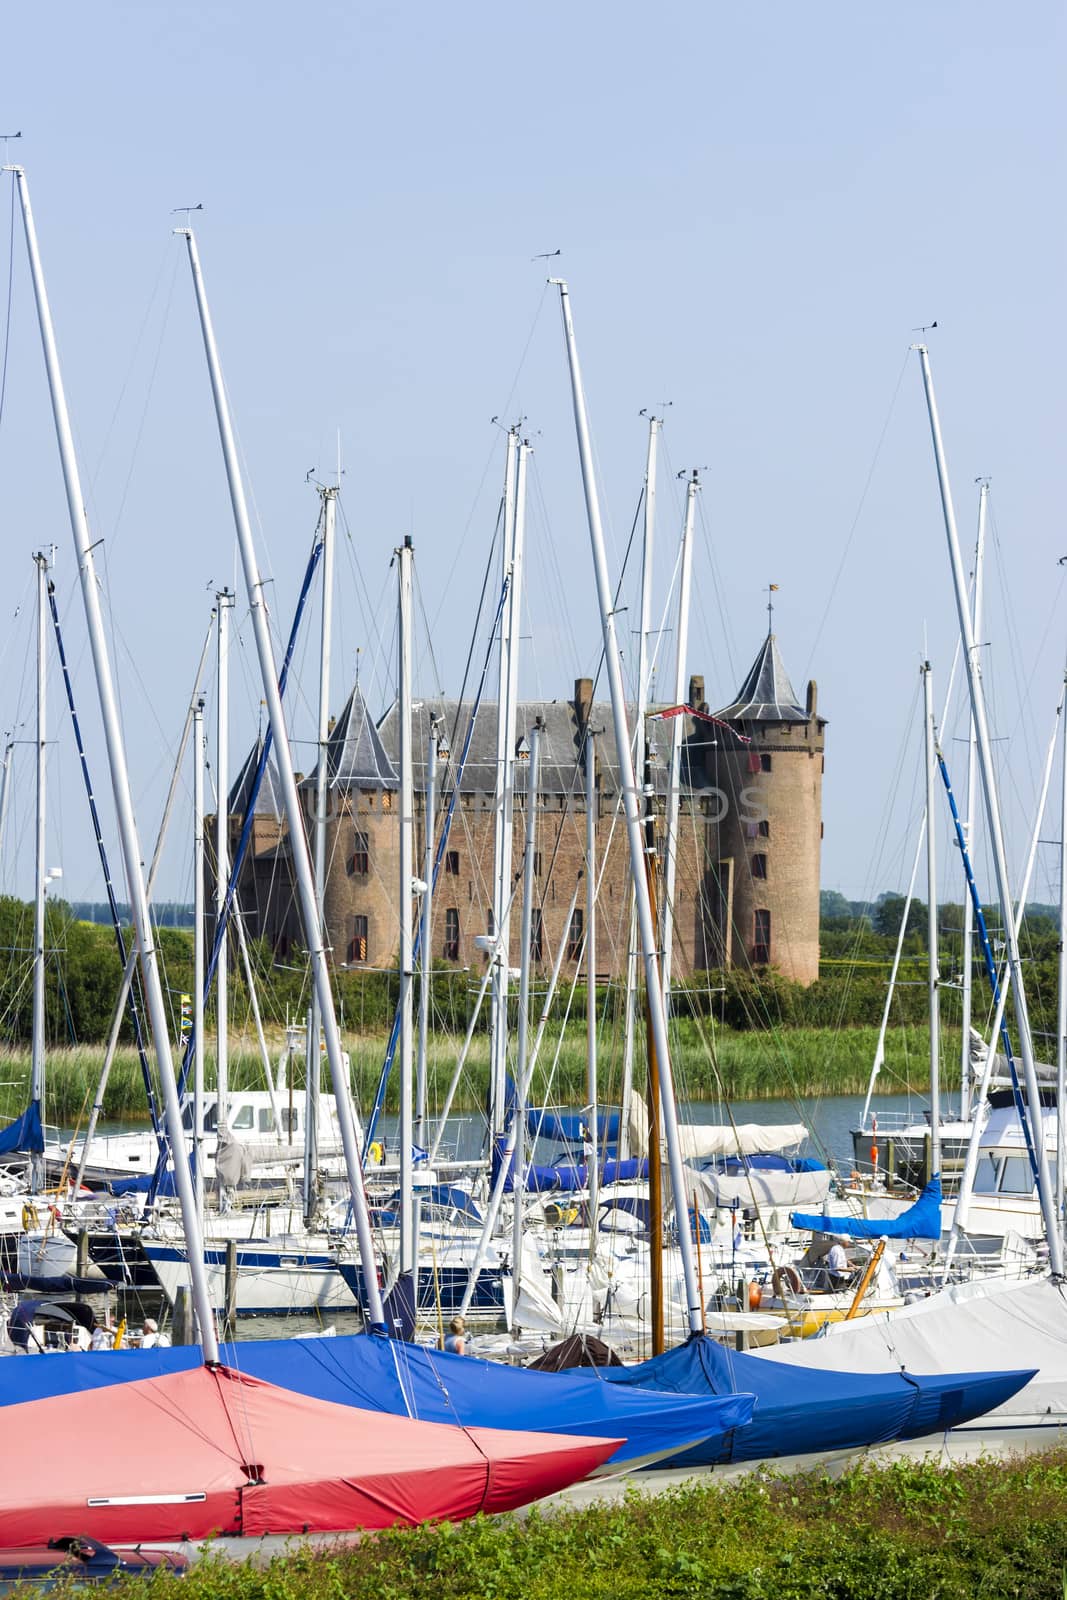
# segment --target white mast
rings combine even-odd
[[[971,1110],[971,1044],[970,1035],[972,1018],[974,913],[970,895],[965,893],[963,900],[961,1001],[961,1098],[960,1121],[966,1124]],[[988,480],[982,480],[980,491],[972,602],[972,623],[977,650],[981,648],[984,552],[987,520]],[[977,741],[973,716],[969,720],[966,802],[966,817],[962,824],[966,844],[973,861],[977,786]]]
[[[961,634],[976,732],[985,808],[1002,916],[1026,1088],[1028,1111],[1038,1169],[1038,1186],[1048,1242],[1050,1266],[1054,1278],[1062,1277],[1063,1253],[1057,1208],[1054,1204],[1043,1132],[1040,1093],[1036,1072],[1019,945],[1016,933],[981,672],[967,598],[966,584],[927,348],[918,347],[928,408]]]
[[[348,1079],[334,1008],[322,928],[315,893],[313,874],[280,695],[265,603],[225,391],[194,235],[190,229],[175,230],[186,239],[249,603],[265,699],[267,704],[288,830],[289,844],[316,995],[320,1008],[359,1245],[370,1322],[379,1329],[385,1325]]]
[[[2,850],[3,842],[6,832],[6,824],[10,792],[10,774],[14,744],[14,740],[10,740],[5,747],[0,775],[0,864],[2,864]]]
[[[1067,674],[1065,674],[1061,703],[1063,707],[1061,736],[1063,740],[1061,798],[1060,881],[1059,905],[1060,923],[1058,958],[1057,1035],[1057,1172],[1058,1176],[1056,1202],[1062,1224],[1064,1213],[1064,1195],[1067,1190],[1067,1112],[1067,977],[1067,866]]]
[[[408,535],[396,553],[398,569],[398,693],[400,786],[399,875],[400,1063],[399,1163],[400,1167],[400,1251],[399,1270],[402,1278],[412,1278],[416,1267],[413,1171],[413,859],[413,820],[412,667],[412,539]]]
[[[586,824],[586,906],[585,961],[587,990],[586,1063],[586,1095],[591,1158],[587,1163],[587,1185],[589,1193],[590,1245],[591,1257],[595,1252],[599,1190],[599,1169],[600,1147],[598,1093],[596,957],[596,909],[597,887],[596,838],[597,809],[595,732],[587,721],[585,730]]]
[[[510,658],[518,639],[512,625],[517,619],[514,605],[518,586],[515,559],[516,490],[518,434],[514,428],[507,431],[501,561],[502,581],[509,585],[500,621],[494,812],[494,867],[490,934],[497,940],[492,981],[490,1019],[490,1138],[503,1130],[507,1097],[507,996],[510,953],[508,937],[501,937],[504,930],[505,906],[510,897],[512,842],[512,813],[511,794],[514,754],[514,731],[509,716]]]
[[[432,950],[431,946],[435,836],[435,811],[439,741],[436,720],[431,715],[427,751],[427,759],[424,795],[424,858],[422,899],[420,913],[420,960],[419,1023],[416,1070],[416,1089],[414,1137],[417,1146],[423,1146],[426,1132],[427,1060],[432,978]]]
[[[203,699],[198,698],[193,709],[193,814],[194,850],[193,854],[194,938],[193,1011],[194,1047],[193,1091],[193,1145],[197,1215],[202,1227],[204,1196],[203,1152],[204,1045],[204,952],[205,936],[204,873],[205,865]]]
[[[222,927],[216,967],[217,1053],[216,1075],[217,1089],[217,1117],[220,1134],[228,1128],[229,1099],[228,1070],[229,1051],[228,1026],[228,931],[222,924],[229,874],[229,660],[230,614],[234,605],[234,594],[225,586],[216,596],[217,657],[215,786],[216,790],[215,869],[215,907],[216,927]]]
[[[43,1124],[45,1113],[45,905],[47,868],[45,861],[46,839],[46,748],[47,730],[46,623],[49,559],[42,551],[35,555],[37,598],[36,654],[36,730],[35,735],[36,771],[35,897],[30,1100],[38,1106]],[[35,1194],[43,1186],[45,1171],[43,1154],[34,1152],[30,1159],[30,1188]]]
[[[701,1333],[703,1324],[702,1302],[697,1279],[689,1220],[689,1200],[681,1154],[667,1026],[658,967],[657,941],[645,868],[644,843],[631,750],[610,583],[581,376],[566,283],[562,280],[551,280],[558,284],[569,363],[576,427],[604,642],[604,657],[610,688],[618,761],[644,965],[650,1019],[658,1060],[664,1124],[674,1197],[690,1332]]]
[[[936,790],[935,737],[931,665],[927,659],[922,665],[925,749],[926,802],[926,843],[928,898],[928,987],[931,1115],[930,1124],[931,1175],[940,1174],[941,1164],[940,1109],[940,1026],[938,948],[938,915],[936,869]]]
[[[325,929],[326,833],[329,786],[330,691],[336,504],[339,490],[337,486],[319,488],[322,504],[322,572],[317,750],[318,757],[315,776],[313,841],[315,890],[321,926]],[[317,1212],[319,1105],[321,1070],[319,1047],[321,1023],[317,998],[313,992],[310,1031],[307,1037],[305,1068],[304,1211],[305,1227],[313,1226]]]
[[[526,820],[521,917],[521,957],[518,1008],[516,1081],[520,1086],[526,1079],[529,1044],[529,1027],[530,951],[535,880],[535,860],[541,728],[536,725],[530,733],[526,789]],[[521,1098],[515,1109],[516,1136],[512,1175],[513,1219],[512,1250],[512,1272],[516,1291],[515,1304],[520,1281],[522,1255],[526,1101]]]
[[[634,769],[639,783],[644,783],[646,740],[646,720],[649,691],[649,660],[658,450],[658,440],[663,421],[649,414],[645,482],[636,699],[636,723],[633,735]],[[635,1040],[638,939],[636,902],[632,891],[631,898],[626,968],[626,987],[624,1011],[624,1039],[620,1120],[620,1156],[628,1152],[630,1107],[633,1091],[634,1047]]]
[[[127,882],[164,1102],[192,1277],[193,1296],[206,1362],[217,1364],[218,1347],[202,1254],[202,1243],[188,1161],[183,1160],[184,1134],[171,1054],[168,1021],[144,885],[139,842],[103,624],[98,583],[53,330],[24,169],[12,167],[17,182],[73,537],[99,696]]]
[[[673,720],[670,774],[668,787],[664,871],[664,902],[662,910],[662,978],[665,1009],[670,1014],[674,914],[680,802],[681,760],[686,718],[677,715]],[[694,470],[688,484],[681,549],[678,610],[678,625],[673,704],[684,704],[687,696],[688,633],[689,629],[693,532],[696,496],[699,489],[698,475]]]

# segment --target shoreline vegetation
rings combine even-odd
[[[913,1600],[920,1596],[951,1600],[1062,1600],[1067,1584],[1067,1450],[945,1467],[928,1460],[855,1466],[835,1480],[822,1473],[787,1477],[760,1470],[723,1486],[701,1474],[661,1494],[628,1493],[625,1499],[574,1509],[555,1507],[516,1516],[396,1529],[363,1539],[234,1563],[209,1551],[181,1582],[184,1600],[331,1600],[339,1596],[374,1596],[376,1600],[411,1600],[428,1595],[470,1600],[652,1600],[695,1595],[718,1600]],[[131,1600],[159,1593],[160,1580],[136,1578],[117,1582],[110,1591]]]
[[[787,1027],[773,1031],[740,1031],[680,1017],[674,1024],[676,1086],[681,1103],[777,1099],[792,1100],[865,1093],[878,1033],[877,1027]],[[86,1121],[104,1059],[103,1047],[87,1045],[47,1052],[46,1113],[49,1123],[73,1126]],[[572,1022],[565,1032],[558,1023],[547,1027],[532,1098],[535,1102],[579,1107],[585,1100],[585,1024]],[[889,1030],[878,1093],[923,1093],[929,1081],[929,1033],[924,1026],[913,1024]],[[104,1099],[103,1116],[112,1121],[143,1121],[146,1113],[140,1066],[134,1049],[123,1045],[115,1056]],[[343,1033],[343,1043],[350,1056],[353,1093],[361,1109],[371,1105],[385,1056],[389,1035],[377,1030],[362,1034]],[[0,1047],[0,1119],[10,1120],[26,1102],[29,1085],[29,1050],[20,1046]],[[431,1112],[442,1103],[463,1042],[462,1034],[434,1034],[428,1050],[428,1100]],[[476,1112],[485,1105],[489,1070],[487,1037],[475,1036],[454,1105],[456,1113]],[[264,1088],[263,1063],[253,1034],[231,1032],[230,1081],[233,1090]],[[601,1103],[617,1103],[622,1054],[620,1029],[612,1024],[600,1038]],[[943,1031],[943,1079],[954,1083],[959,1050],[959,1030]],[[268,1031],[268,1050],[274,1071],[284,1044],[284,1031]],[[392,1071],[385,1110],[398,1109],[398,1071]],[[304,1092],[303,1056],[293,1063],[293,1092]],[[213,1039],[205,1050],[208,1088],[214,1085]],[[323,1088],[328,1091],[328,1072],[323,1071]]]

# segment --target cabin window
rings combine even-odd
[[[273,1134],[275,1131],[275,1121],[272,1109],[268,1107],[259,1110],[258,1115],[258,1131],[262,1133]]]
[[[754,913],[754,939],[752,960],[754,965],[768,965],[771,959],[771,914],[769,910],[756,909]]]
[[[996,1192],[997,1184],[997,1160],[991,1153],[987,1152],[980,1156],[976,1169],[974,1183],[974,1193],[992,1194]]]
[[[765,752],[760,754],[760,770],[765,773],[772,772],[772,756]]]
[[[578,961],[581,955],[584,941],[584,914],[583,910],[576,908],[572,914],[568,930],[566,953],[567,960],[573,962]]]
[[[281,1107],[281,1115],[283,1132],[288,1136],[299,1132],[299,1112],[297,1108]]]
[[[541,963],[543,959],[544,931],[543,926],[543,914],[540,908],[532,907],[530,942],[530,958],[532,962]]]
[[[767,855],[759,853],[752,856],[752,876],[754,880],[766,880],[768,875],[767,868]]]
[[[445,865],[446,875],[453,876],[459,876],[459,852],[456,850],[448,850],[445,855]]]
[[[1029,1157],[1022,1155],[1009,1155],[1003,1161],[1000,1174],[999,1192],[1003,1194],[1018,1195],[1030,1195],[1035,1188]]]
[[[253,1105],[246,1104],[238,1107],[231,1120],[230,1126],[235,1131],[250,1131],[254,1130],[255,1114]]]
[[[366,963],[368,959],[368,918],[364,915],[357,915],[352,917],[352,931],[349,946],[349,963]]]
[[[205,1111],[203,1117],[203,1133],[213,1133],[217,1131],[218,1123],[218,1109],[217,1102],[213,1102]]]
[[[445,925],[443,951],[444,960],[455,961],[459,960],[460,934],[460,924],[458,908],[448,908],[445,913]]]
[[[353,839],[353,851],[349,865],[349,876],[367,876],[369,872],[369,835],[365,832],[355,832]]]

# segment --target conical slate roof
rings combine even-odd
[[[232,817],[245,815],[262,751],[265,738],[260,734],[247,757],[230,792],[228,803],[228,814]],[[254,814],[280,820],[283,814],[283,806],[279,778],[273,758],[269,758],[256,801]]]
[[[774,634],[769,632],[733,703],[719,711],[717,715],[724,720],[795,722],[807,722],[807,714],[800,704],[784,667]]]
[[[328,779],[330,788],[373,788],[396,789],[399,785],[399,776],[388,756],[357,682],[334,727],[327,746]]]

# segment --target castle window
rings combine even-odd
[[[760,821],[758,825],[758,832],[760,837],[765,838],[770,838],[770,825],[769,820],[765,818]]]
[[[459,852],[455,850],[448,850],[445,855],[445,865],[446,875],[455,876],[459,876]]]
[[[355,915],[352,919],[352,934],[349,944],[349,950],[348,955],[350,963],[366,963],[368,959],[368,918],[364,915]]]
[[[766,880],[768,875],[767,870],[767,856],[764,854],[755,854],[752,858],[752,878],[755,880]]]
[[[349,862],[348,871],[350,876],[367,876],[369,872],[369,835],[365,832],[355,832],[353,839],[353,853]]]
[[[752,960],[754,966],[764,966],[770,964],[771,954],[771,915],[769,910],[757,909],[754,913],[754,939]]]
[[[543,944],[544,940],[543,917],[541,908],[532,908],[530,943],[530,961],[539,963],[543,961]]]
[[[391,792],[383,790],[381,797],[381,808],[383,812],[392,811],[393,797]]]
[[[566,953],[566,960],[576,962],[581,956],[584,940],[584,911],[577,908],[573,911],[568,931]]]
[[[460,934],[460,926],[458,908],[448,908],[445,913],[445,922],[443,952],[444,960],[455,961],[459,960]]]
[[[489,936],[495,936],[496,931],[493,907],[491,905],[487,908],[486,925]]]
[[[534,863],[533,867],[534,875],[538,877],[542,876],[542,855],[541,851],[534,851]]]
[[[768,774],[772,769],[772,756],[765,752],[760,754],[760,770]]]

